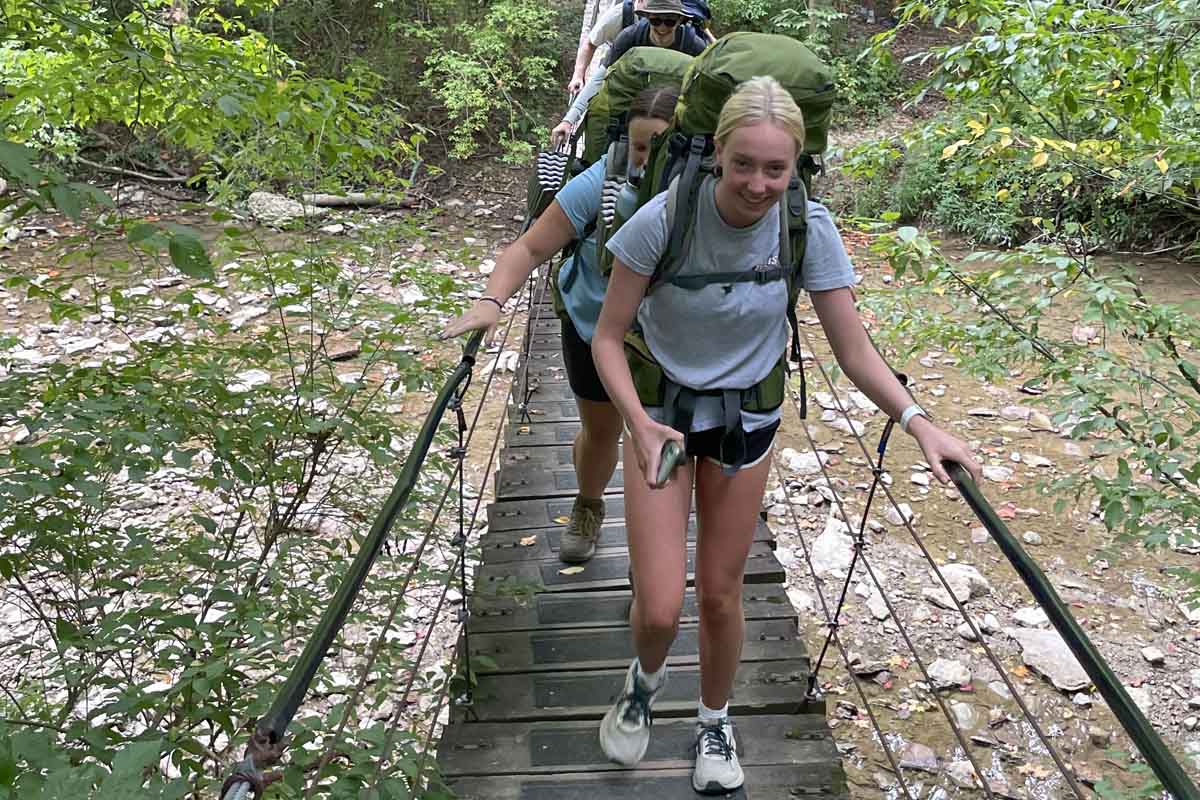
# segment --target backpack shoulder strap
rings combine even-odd
[[[667,209],[668,239],[667,248],[658,264],[647,291],[651,292],[678,273],[687,260],[692,241],[693,225],[702,178],[701,168],[706,142],[703,136],[691,136],[682,172],[670,181],[667,191]]]
[[[634,4],[633,0],[624,0],[622,11],[622,29],[626,28],[634,24],[636,20],[634,9]]]
[[[807,193],[803,180],[793,174],[787,190],[779,203],[780,213],[780,231],[779,260],[788,281],[787,318],[792,335],[790,360],[796,363],[800,378],[800,419],[807,419],[807,390],[801,352],[798,319],[796,309],[799,293],[803,286],[803,261],[806,248],[807,220]]]

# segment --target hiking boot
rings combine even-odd
[[[744,782],[744,775],[738,760],[732,727],[727,716],[710,724],[696,723],[696,760],[692,778],[693,788],[698,793],[720,795],[740,788]]]
[[[607,757],[623,766],[634,766],[643,758],[648,745],[652,721],[651,708],[655,697],[666,684],[665,672],[656,689],[650,690],[645,687],[638,672],[638,661],[635,659],[628,670],[622,694],[606,714],[601,723],[599,734],[601,747]]]
[[[561,561],[571,564],[586,562],[593,557],[600,530],[605,514],[604,499],[590,499],[577,496],[575,500],[567,527],[562,537],[559,556]]]

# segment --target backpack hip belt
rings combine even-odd
[[[701,390],[679,384],[669,378],[651,352],[640,331],[631,329],[625,336],[626,358],[638,397],[643,407],[663,407],[665,423],[686,436],[690,435],[696,402],[699,397],[721,397],[724,433],[721,442],[721,457],[723,473],[734,474],[745,462],[747,454],[744,429],[741,423],[740,411],[763,414],[775,411],[783,404],[789,370],[785,353],[763,379],[748,388],[721,388]]]

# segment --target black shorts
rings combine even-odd
[[[574,395],[585,400],[606,403],[611,402],[595,368],[590,345],[582,339],[569,319],[562,319],[561,324],[561,337],[563,358],[569,384]]]
[[[687,455],[698,458],[704,458],[720,467],[726,466],[721,460],[721,442],[724,432],[724,428],[714,428],[702,431],[694,431],[685,437],[686,444],[685,449]],[[760,463],[769,453],[781,421],[777,420],[769,425],[746,434],[746,458],[740,469],[747,469]]]

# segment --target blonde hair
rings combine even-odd
[[[770,76],[756,76],[740,84],[727,100],[721,111],[715,135],[716,142],[724,145],[732,132],[738,128],[768,121],[789,133],[795,141],[798,155],[803,151],[805,136],[805,124],[802,112],[791,96],[777,80]]]

